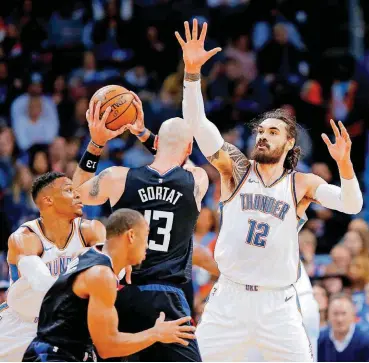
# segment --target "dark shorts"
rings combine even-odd
[[[118,292],[116,306],[119,317],[119,330],[125,332],[136,333],[153,327],[161,311],[165,313],[165,320],[169,321],[178,319],[182,317],[191,315],[190,308],[183,291],[179,288],[172,286],[161,284],[151,284],[138,286],[130,285],[126,286]],[[128,361],[160,361],[169,362],[173,361],[180,362],[200,362],[201,358],[196,339],[187,346],[183,346],[178,344],[169,344],[157,343],[150,347],[132,356],[128,357]]]
[[[76,354],[76,355],[57,346],[52,345],[37,338],[31,342],[24,355],[23,360],[25,362],[79,362],[83,361],[91,362],[96,361],[96,356],[92,349],[87,352]]]

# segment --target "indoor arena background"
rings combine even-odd
[[[247,154],[252,146],[252,134],[248,124],[259,112],[282,106],[294,114],[301,126],[299,142],[305,152],[297,168],[302,171],[311,171],[334,184],[340,183],[337,168],[320,136],[322,132],[330,133],[329,118],[342,121],[348,129],[353,141],[352,159],[364,193],[365,208],[356,219],[315,205],[308,210],[309,223],[300,235],[301,256],[313,283],[315,295],[320,307],[321,329],[327,328],[328,296],[341,290],[350,293],[356,308],[356,323],[369,334],[369,218],[368,210],[369,192],[368,122],[369,118],[369,37],[366,24],[369,20],[369,0],[122,0],[13,0],[0,2],[0,291],[0,303],[4,300],[8,281],[6,258],[7,238],[20,224],[38,216],[30,195],[30,186],[35,177],[50,170],[66,172],[70,178],[89,139],[85,115],[90,97],[95,90],[107,84],[120,84],[138,93],[144,104],[146,126],[156,133],[162,121],[181,114],[183,70],[180,48],[174,36],[174,30],[183,31],[183,21],[195,17],[210,24],[206,49],[220,46],[224,49],[203,67],[203,92],[208,116],[221,130],[225,139],[236,145]],[[211,182],[194,235],[194,243],[201,244],[213,251],[218,231],[217,203],[220,189],[219,175],[195,147],[191,160],[208,171]],[[99,165],[99,171],[113,165],[136,167],[150,163],[152,157],[133,136],[126,134],[108,143]],[[198,321],[213,280],[204,270],[193,268],[194,297],[193,310],[194,319]],[[103,219],[110,213],[108,205],[84,208],[85,217]],[[27,113],[19,112],[20,102],[28,102]],[[42,132],[29,127],[29,120],[40,125]]]

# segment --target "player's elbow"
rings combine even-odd
[[[346,214],[353,215],[359,214],[361,212],[363,205],[363,201],[361,198],[361,201],[358,201],[354,203],[349,204],[351,205],[345,207],[344,211]]]
[[[99,356],[103,359],[106,359],[114,357],[114,353],[111,348],[111,344],[110,346],[109,342],[102,342],[98,343],[94,342],[95,347]]]

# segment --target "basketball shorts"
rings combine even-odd
[[[169,321],[176,320],[185,316],[190,316],[191,312],[183,291],[179,288],[170,285],[158,284],[139,285],[138,286],[130,285],[126,286],[118,292],[116,306],[119,317],[119,330],[123,332],[136,333],[153,327],[161,311],[165,313],[165,320]],[[188,346],[184,346],[177,344],[170,344],[156,343],[150,347],[127,358],[130,361],[153,361],[200,362],[201,358],[196,340],[191,340]]]
[[[314,361],[317,361],[317,349],[319,334],[320,329],[319,328],[320,321],[319,310],[318,304],[314,298],[311,292],[299,294],[299,298],[303,319],[303,323],[305,327],[308,337],[312,346],[313,353],[314,357]],[[264,362],[263,356],[256,346],[254,347],[250,347],[246,354],[245,361],[256,362]]]
[[[22,361],[24,353],[31,342],[35,337],[37,332],[37,319],[35,318],[31,319],[21,316],[10,307],[9,307],[6,302],[0,305],[0,361],[14,362],[18,362]]]
[[[92,362],[96,361],[96,356],[94,352],[92,347],[87,351],[75,353],[68,351],[58,346],[53,345],[38,338],[35,338],[31,343],[27,349],[24,355],[23,360],[25,362]]]
[[[304,327],[296,291],[293,285],[279,289],[265,289],[255,286],[237,284],[221,276],[211,292],[196,333],[201,355],[204,361],[244,361],[249,347],[257,347],[265,361],[274,361],[313,362],[312,348]]]

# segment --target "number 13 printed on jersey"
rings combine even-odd
[[[166,219],[166,223],[164,228],[158,227],[157,232],[158,235],[163,235],[163,242],[164,243],[160,244],[153,240],[149,240],[149,249],[157,251],[166,252],[168,251],[171,236],[171,232],[173,224],[174,214],[173,212],[160,211],[156,210],[146,210],[144,215],[146,222],[150,225],[152,220]]]

